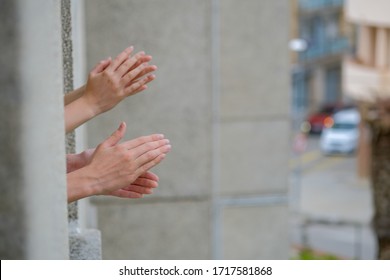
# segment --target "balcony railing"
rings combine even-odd
[[[334,7],[339,7],[344,5],[344,0],[299,0],[299,5],[300,9],[312,11],[321,9],[325,8]]]
[[[300,61],[306,61],[320,59],[325,58],[329,56],[341,54],[346,52],[350,50],[350,45],[348,39],[344,37],[339,37],[339,38],[316,44],[310,44],[310,41],[306,51],[300,53],[299,56]]]

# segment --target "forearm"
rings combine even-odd
[[[64,110],[65,126],[66,133],[67,133],[73,130],[87,121],[99,114],[97,110],[95,110],[87,103],[85,98],[82,97],[77,99],[69,104],[65,106]]]
[[[87,168],[82,168],[77,170],[76,170],[67,174],[67,191],[68,203],[84,198],[98,194],[97,187],[96,189],[97,182],[96,178],[88,174]]]
[[[84,94],[85,90],[85,85],[75,90],[64,95],[64,105],[67,105],[79,98]]]

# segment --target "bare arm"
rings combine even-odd
[[[86,85],[85,87],[85,85],[75,90],[64,95],[64,104],[65,106],[69,104],[79,98],[84,94]]]

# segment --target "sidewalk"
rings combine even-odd
[[[370,226],[373,209],[371,198],[371,193],[368,180],[359,179],[356,175],[355,162],[355,157],[342,157],[323,157],[313,165],[304,169],[299,173],[292,172],[291,177],[291,242],[293,250],[304,247],[308,247],[316,251],[331,254],[343,259],[375,259],[376,253],[375,239]]]

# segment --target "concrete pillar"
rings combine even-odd
[[[2,46],[0,85],[1,89],[1,113],[0,136],[1,158],[0,162],[1,190],[1,230],[0,255],[1,259],[67,259],[69,254],[68,241],[65,164],[62,86],[61,12],[59,1],[29,1],[25,0],[13,1],[7,0],[0,3],[0,35]]]
[[[289,1],[266,1],[248,0],[244,3],[234,0],[219,1],[220,21],[219,63],[220,87],[220,118],[218,154],[219,176],[216,201],[221,211],[219,224],[220,238],[212,241],[221,243],[216,258],[233,259],[288,259],[288,213],[287,198],[289,119],[288,121],[289,101],[289,61],[288,46],[289,32],[288,28],[290,11]]]
[[[89,122],[87,128],[89,145],[94,146],[111,134],[122,120],[128,123],[127,139],[158,132],[164,133],[171,141],[173,149],[164,162],[153,170],[160,176],[160,186],[151,197],[130,201],[99,196],[93,200],[98,210],[98,226],[102,232],[103,258],[112,259],[251,259],[288,259],[288,227],[287,184],[289,147],[288,94],[289,74],[288,41],[289,1],[265,1],[247,0],[243,6],[241,1],[223,0],[182,0],[148,1],[126,0],[116,1],[86,0],[87,52],[88,68],[106,56],[113,56],[132,43],[137,50],[144,50],[153,56],[153,61],[158,67],[157,78],[149,87],[148,91],[129,98],[109,112]],[[279,175],[273,175],[276,169]]]

